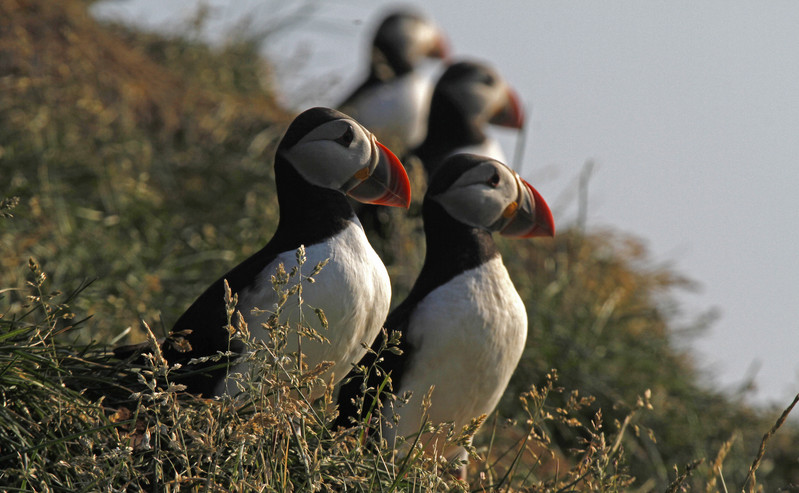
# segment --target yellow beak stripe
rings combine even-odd
[[[515,200],[505,208],[502,215],[505,218],[509,218],[514,215],[518,208],[518,204]]]
[[[357,171],[353,176],[355,178],[361,181],[366,180],[370,175],[370,171],[368,166],[365,167]]]

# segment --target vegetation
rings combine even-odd
[[[106,348],[121,341],[152,341],[163,335],[200,290],[231,266],[258,250],[273,232],[277,218],[272,169],[273,150],[290,116],[277,105],[268,78],[269,65],[258,57],[258,40],[243,40],[217,50],[186,38],[168,38],[95,23],[82,1],[0,0],[0,357],[0,484],[11,491],[161,490],[532,491],[774,491],[797,488],[799,428],[775,411],[759,409],[710,387],[676,339],[703,328],[705,319],[684,328],[671,295],[691,283],[664,266],[653,266],[640,242],[616,232],[567,230],[551,241],[501,243],[505,260],[528,307],[531,333],[524,358],[498,411],[487,418],[476,438],[467,484],[449,475],[450,466],[417,452],[397,457],[390,448],[363,441],[369,419],[353,430],[333,431],[332,390],[313,405],[303,398],[310,386],[324,385],[324,368],[297,369],[279,345],[248,342],[265,363],[250,376],[242,399],[203,400],[187,395],[170,380],[170,370],[157,352],[142,365],[127,365],[110,358]],[[390,246],[376,245],[394,259],[389,267],[399,298],[412,283],[420,260],[419,218],[407,218]],[[235,316],[235,293],[228,295],[231,332],[247,340],[255,329],[282,335],[300,329],[275,317],[267,328],[244,327]],[[306,278],[289,273],[275,278],[275,289],[286,291],[286,303],[295,303]],[[462,441],[475,430],[449,430],[450,440]]]

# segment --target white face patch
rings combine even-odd
[[[291,148],[282,151],[283,156],[289,161],[305,180],[315,185],[332,189],[340,189],[359,171],[366,167],[373,169],[379,157],[373,135],[352,119],[338,119],[320,125],[309,132]]]
[[[412,32],[413,45],[414,51],[413,55],[417,62],[437,43],[440,36],[438,29],[431,23],[424,21],[416,20],[411,28]]]
[[[441,204],[450,216],[467,225],[484,229],[488,229],[499,220],[506,209],[518,196],[518,185],[515,173],[505,166],[495,161],[488,160],[462,174],[446,191],[433,198]]]
[[[403,17],[397,22],[382,27],[380,36],[394,46],[397,52],[403,55],[411,66],[415,66],[419,62],[439,43],[440,34],[437,28],[427,20],[414,17]]]

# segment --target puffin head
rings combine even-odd
[[[425,200],[435,201],[454,219],[469,226],[489,231],[496,231],[505,236],[523,238],[546,236],[554,236],[555,229],[553,216],[549,207],[540,194],[527,182],[507,166],[496,160],[471,154],[456,154],[445,160],[432,178]]]
[[[398,158],[387,148],[378,142],[372,133],[348,116],[333,109],[317,107],[309,109],[298,115],[290,125],[279,144],[276,155],[286,160],[305,181],[317,186],[340,191],[363,203],[394,206],[408,207],[410,202],[410,183],[404,168]]]
[[[474,122],[478,127],[488,123],[518,129],[522,127],[524,120],[523,110],[519,98],[516,93],[500,75],[492,68],[484,64],[472,61],[462,61],[450,65],[441,76],[434,90],[433,101],[439,98],[447,101],[456,107],[461,114],[469,121]]]
[[[432,22],[414,13],[402,11],[389,14],[382,21],[375,34],[372,47],[372,70],[380,79],[385,80],[410,72],[426,58],[445,58],[449,51],[445,36]]]

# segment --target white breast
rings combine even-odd
[[[377,139],[400,155],[404,150],[415,147],[425,138],[430,101],[432,95],[433,83],[429,77],[412,72],[389,82],[378,85],[366,92],[342,110],[352,116],[373,133]]]
[[[389,310],[391,291],[390,282],[386,268],[369,243],[357,218],[353,217],[351,224],[342,232],[323,242],[306,247],[307,260],[301,269],[304,274],[309,274],[318,262],[329,259],[329,263],[315,277],[316,283],[303,283],[303,306],[301,314],[294,297],[287,302],[281,320],[295,323],[303,317],[304,321],[329,340],[329,344],[305,338],[301,340],[304,361],[311,368],[323,361],[333,361],[336,382],[345,376],[353,363],[357,363],[365,353],[361,343],[370,345],[377,336]],[[239,308],[254,337],[267,337],[259,325],[268,319],[268,314],[254,315],[252,309],[272,310],[277,300],[270,280],[279,264],[283,263],[287,273],[297,264],[294,250],[281,254],[257,276],[255,287],[239,294]],[[217,393],[233,393],[237,391],[234,381],[226,381],[218,388]],[[324,330],[313,308],[322,308],[328,321],[328,328]],[[298,337],[294,334],[289,337],[288,352],[298,351]],[[246,373],[245,363],[232,368],[231,373]]]
[[[430,293],[417,307],[411,317],[407,336],[414,349],[403,378],[399,396],[408,390],[414,392],[410,402],[394,411],[400,415],[398,430],[385,430],[389,439],[395,431],[402,437],[419,431],[422,417],[421,401],[431,386],[435,386],[429,416],[433,423],[453,422],[458,430],[472,419],[493,410],[501,397],[522,354],[527,334],[527,315],[523,304],[499,256],[474,269],[464,272]]]

